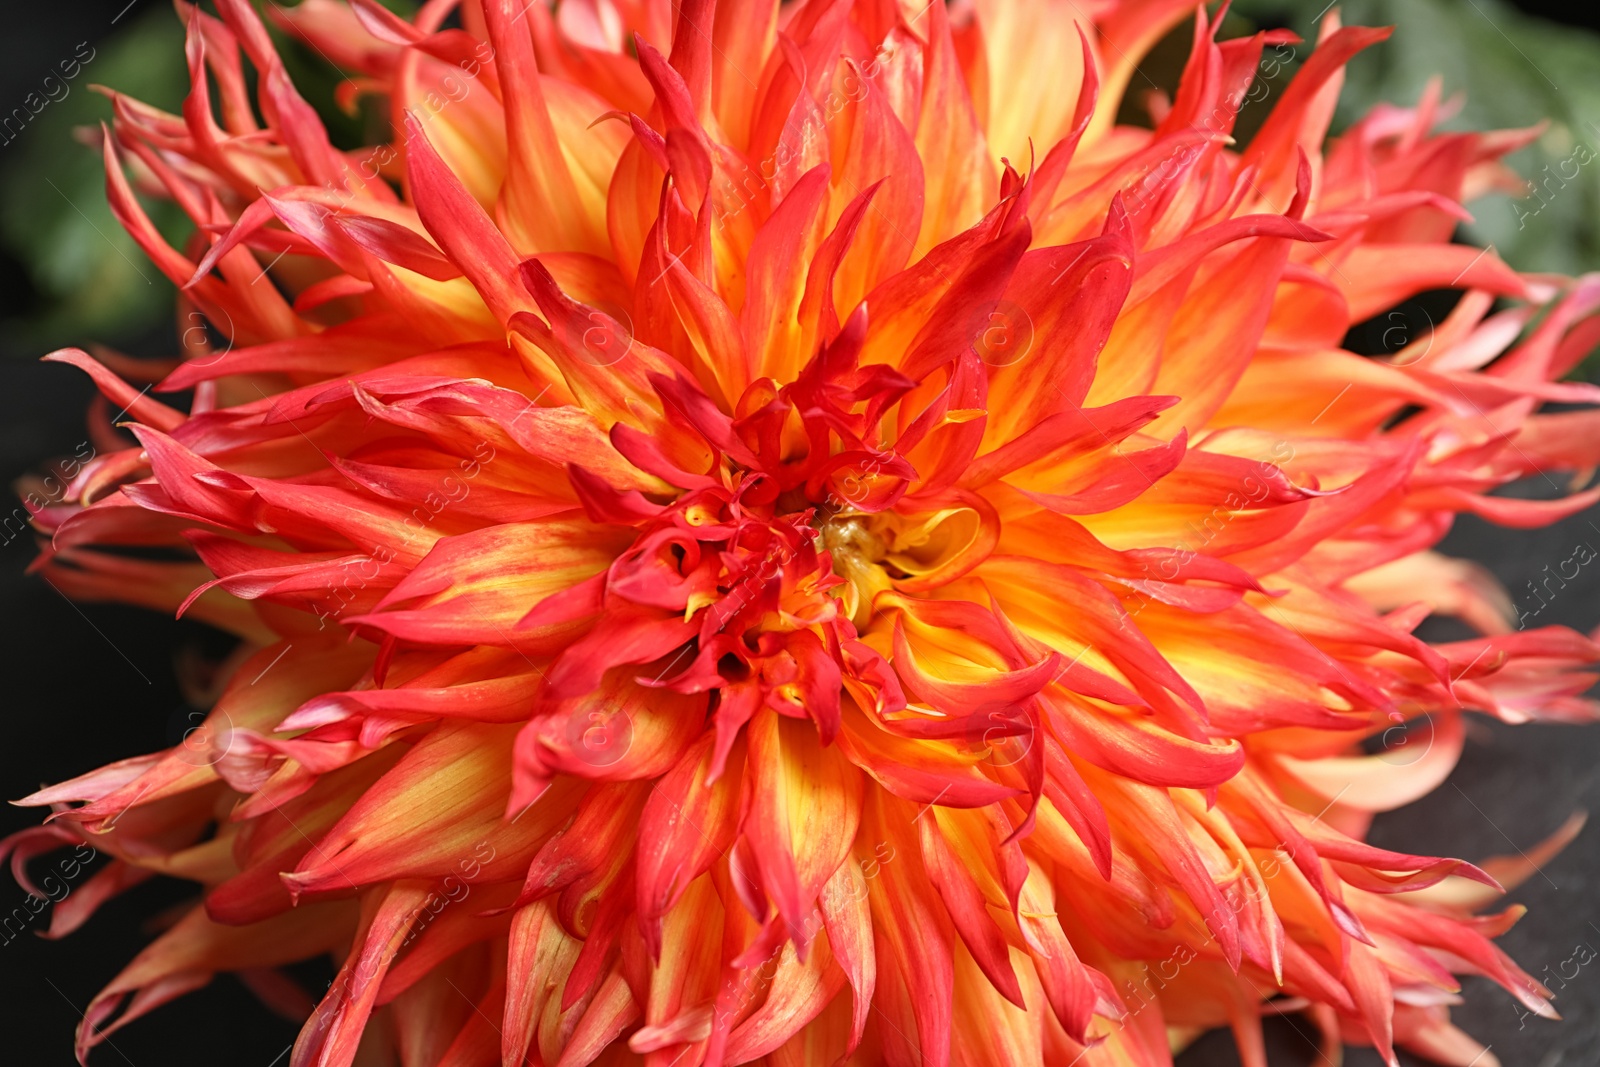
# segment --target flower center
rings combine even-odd
[[[858,628],[866,622],[874,599],[879,592],[891,588],[891,580],[883,565],[890,546],[875,528],[874,517],[857,514],[842,514],[820,520],[817,524],[823,548],[829,553],[833,572],[846,583],[837,590],[846,614]]]

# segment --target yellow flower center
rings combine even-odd
[[[890,546],[876,531],[873,517],[857,514],[842,514],[821,520],[818,526],[824,549],[830,553],[833,572],[847,583],[837,589],[837,593],[849,618],[860,629],[870,617],[873,600],[879,592],[892,587],[891,578],[882,564]]]

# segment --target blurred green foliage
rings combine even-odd
[[[148,333],[173,316],[174,287],[148,260],[113,218],[106,201],[101,156],[84,135],[111,117],[111,101],[89,87],[101,84],[164,110],[178,113],[188,85],[182,24],[169,6],[155,5],[94,46],[95,52],[60,100],[48,102],[10,144],[0,144],[0,242],[23,266],[39,299],[27,315],[0,323],[0,353],[32,358],[52,348],[94,340],[116,345]],[[388,136],[387,117],[378,102],[364,97],[355,115],[343,113],[334,103],[334,91],[344,76],[312,50],[269,25],[294,83],[320,113],[336,146],[353,148]],[[174,204],[143,196],[140,201],[169,242],[182,249],[194,227]],[[413,0],[380,0],[406,18],[415,12]],[[247,67],[246,78],[253,92],[255,74]]]
[[[98,138],[97,124],[110,118],[111,101],[90,87],[104,84],[165,109],[177,111],[186,89],[182,29],[171,9],[153,8],[94,46],[93,56],[67,85],[67,95],[49,102],[0,152],[0,240],[22,262],[39,298],[28,317],[2,323],[6,351],[32,358],[51,348],[93,340],[113,342],[142,334],[173,314],[173,288],[111,216],[104,190],[104,172],[98,149],[85,144],[74,132],[85,127]],[[145,201],[152,218],[172,242],[181,242],[190,229],[186,217],[171,203]]]

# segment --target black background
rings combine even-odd
[[[73,605],[24,570],[35,549],[20,537],[0,546],[0,674],[6,681],[0,744],[0,796],[14,798],[116,759],[169,746],[181,733],[188,715],[173,669],[182,650],[215,646],[203,627],[116,605]],[[1461,763],[1447,784],[1418,804],[1378,819],[1373,841],[1386,847],[1475,859],[1529,849],[1577,809],[1600,810],[1600,730],[1553,726],[1510,728],[1475,716]],[[59,943],[25,935],[0,946],[0,1065],[68,1065],[78,1013],[147,941],[149,917],[186,898],[177,884],[148,883],[105,906],[83,930]],[[148,1067],[226,1062],[240,1067],[281,1067],[296,1028],[266,1011],[233,979],[226,976],[120,1032],[92,1057],[97,1064]],[[1456,1018],[1509,1067],[1581,1067],[1600,1063],[1600,963],[1591,963],[1557,991],[1564,1023],[1524,1020],[1510,998],[1480,979],[1469,979]],[[78,447],[91,390],[84,377],[67,367],[40,364],[0,332],[0,477],[6,482]],[[1510,897],[1531,913],[1500,942],[1528,971],[1555,987],[1553,976],[1581,943],[1599,947],[1600,826],[1594,826]],[[0,100],[20,99],[52,63],[83,39],[101,40],[126,1],[50,3],[7,1],[0,41]],[[1580,541],[1600,546],[1600,508],[1548,529],[1511,533],[1464,516],[1443,548],[1487,563],[1514,593],[1544,568],[1569,558]],[[1600,619],[1600,567],[1588,567],[1539,619],[1591,630]],[[1269,1055],[1275,1066],[1311,1063],[1306,1022],[1269,1022]],[[0,320],[25,312],[35,298],[19,263],[0,252]],[[1179,1067],[1236,1064],[1230,1036],[1214,1032],[1178,1059]],[[1600,12],[1547,0],[1524,0],[1516,6],[1558,20],[1600,25]],[[0,807],[0,835],[36,823],[37,812]],[[158,335],[124,347],[143,356],[170,354],[172,337]],[[23,891],[0,875],[0,914],[23,902]],[[1367,1049],[1347,1053],[1349,1067],[1368,1067],[1380,1061]],[[1548,486],[1527,485],[1529,495],[1550,495]],[[18,504],[7,491],[5,510]]]

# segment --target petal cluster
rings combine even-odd
[[[1461,751],[1466,710],[1509,721],[1588,721],[1597,644],[1577,632],[1521,625],[1492,579],[1431,551],[1459,513],[1531,527],[1591,506],[1600,488],[1535,502],[1492,493],[1529,474],[1600,466],[1600,389],[1561,380],[1600,340],[1600,280],[1526,276],[1452,238],[1469,198],[1516,181],[1498,160],[1537,132],[1442,133],[1438,89],[1327,136],[1346,60],[1388,35],[1325,18],[1315,46],[1278,30],[1226,41],[1193,1],[909,0],[429,0],[409,22],[371,0],[305,0],[262,21],[249,0],[217,0],[215,16],[180,0],[192,89],[178,115],[117,95],[103,144],[113,211],[180,293],[184,358],[164,367],[66,349],[106,398],[92,415],[100,451],[41,522],[40,572],[68,594],[186,613],[240,637],[229,681],[202,727],[172,749],[123,761],[28,797],[54,814],[6,844],[21,878],[31,856],[88,842],[111,858],[50,922],[58,937],[120,890],[157,873],[196,882],[201,896],[91,1004],[77,1038],[80,1058],[122,1025],[227,971],[303,1024],[292,1067],[483,1065],[1160,1065],[1201,1031],[1231,1026],[1246,1065],[1263,1065],[1262,1014],[1303,1012],[1333,1058],[1345,1042],[1488,1066],[1494,1057],[1448,1021],[1461,973],[1488,975],[1531,1011],[1550,1016],[1549,992],[1492,944],[1521,911],[1480,914],[1533,863],[1405,855],[1364,843],[1370,820],[1442,783]],[[346,71],[338,102],[388,119],[379,144],[337,149],[275,48],[286,33]],[[1152,128],[1117,123],[1139,56],[1190,17],[1195,44],[1176,95],[1147,99]],[[1449,316],[1379,360],[1346,350],[1349,329],[1423,292],[1460,290]],[[1233,135],[1269,47],[1305,60],[1246,144]],[[146,196],[172,198],[196,223],[190,244],[170,247],[145,214]],[[316,1004],[278,968],[328,954],[339,970]],[[1463,619],[1478,636],[1434,645],[1412,634],[1430,614]]]

